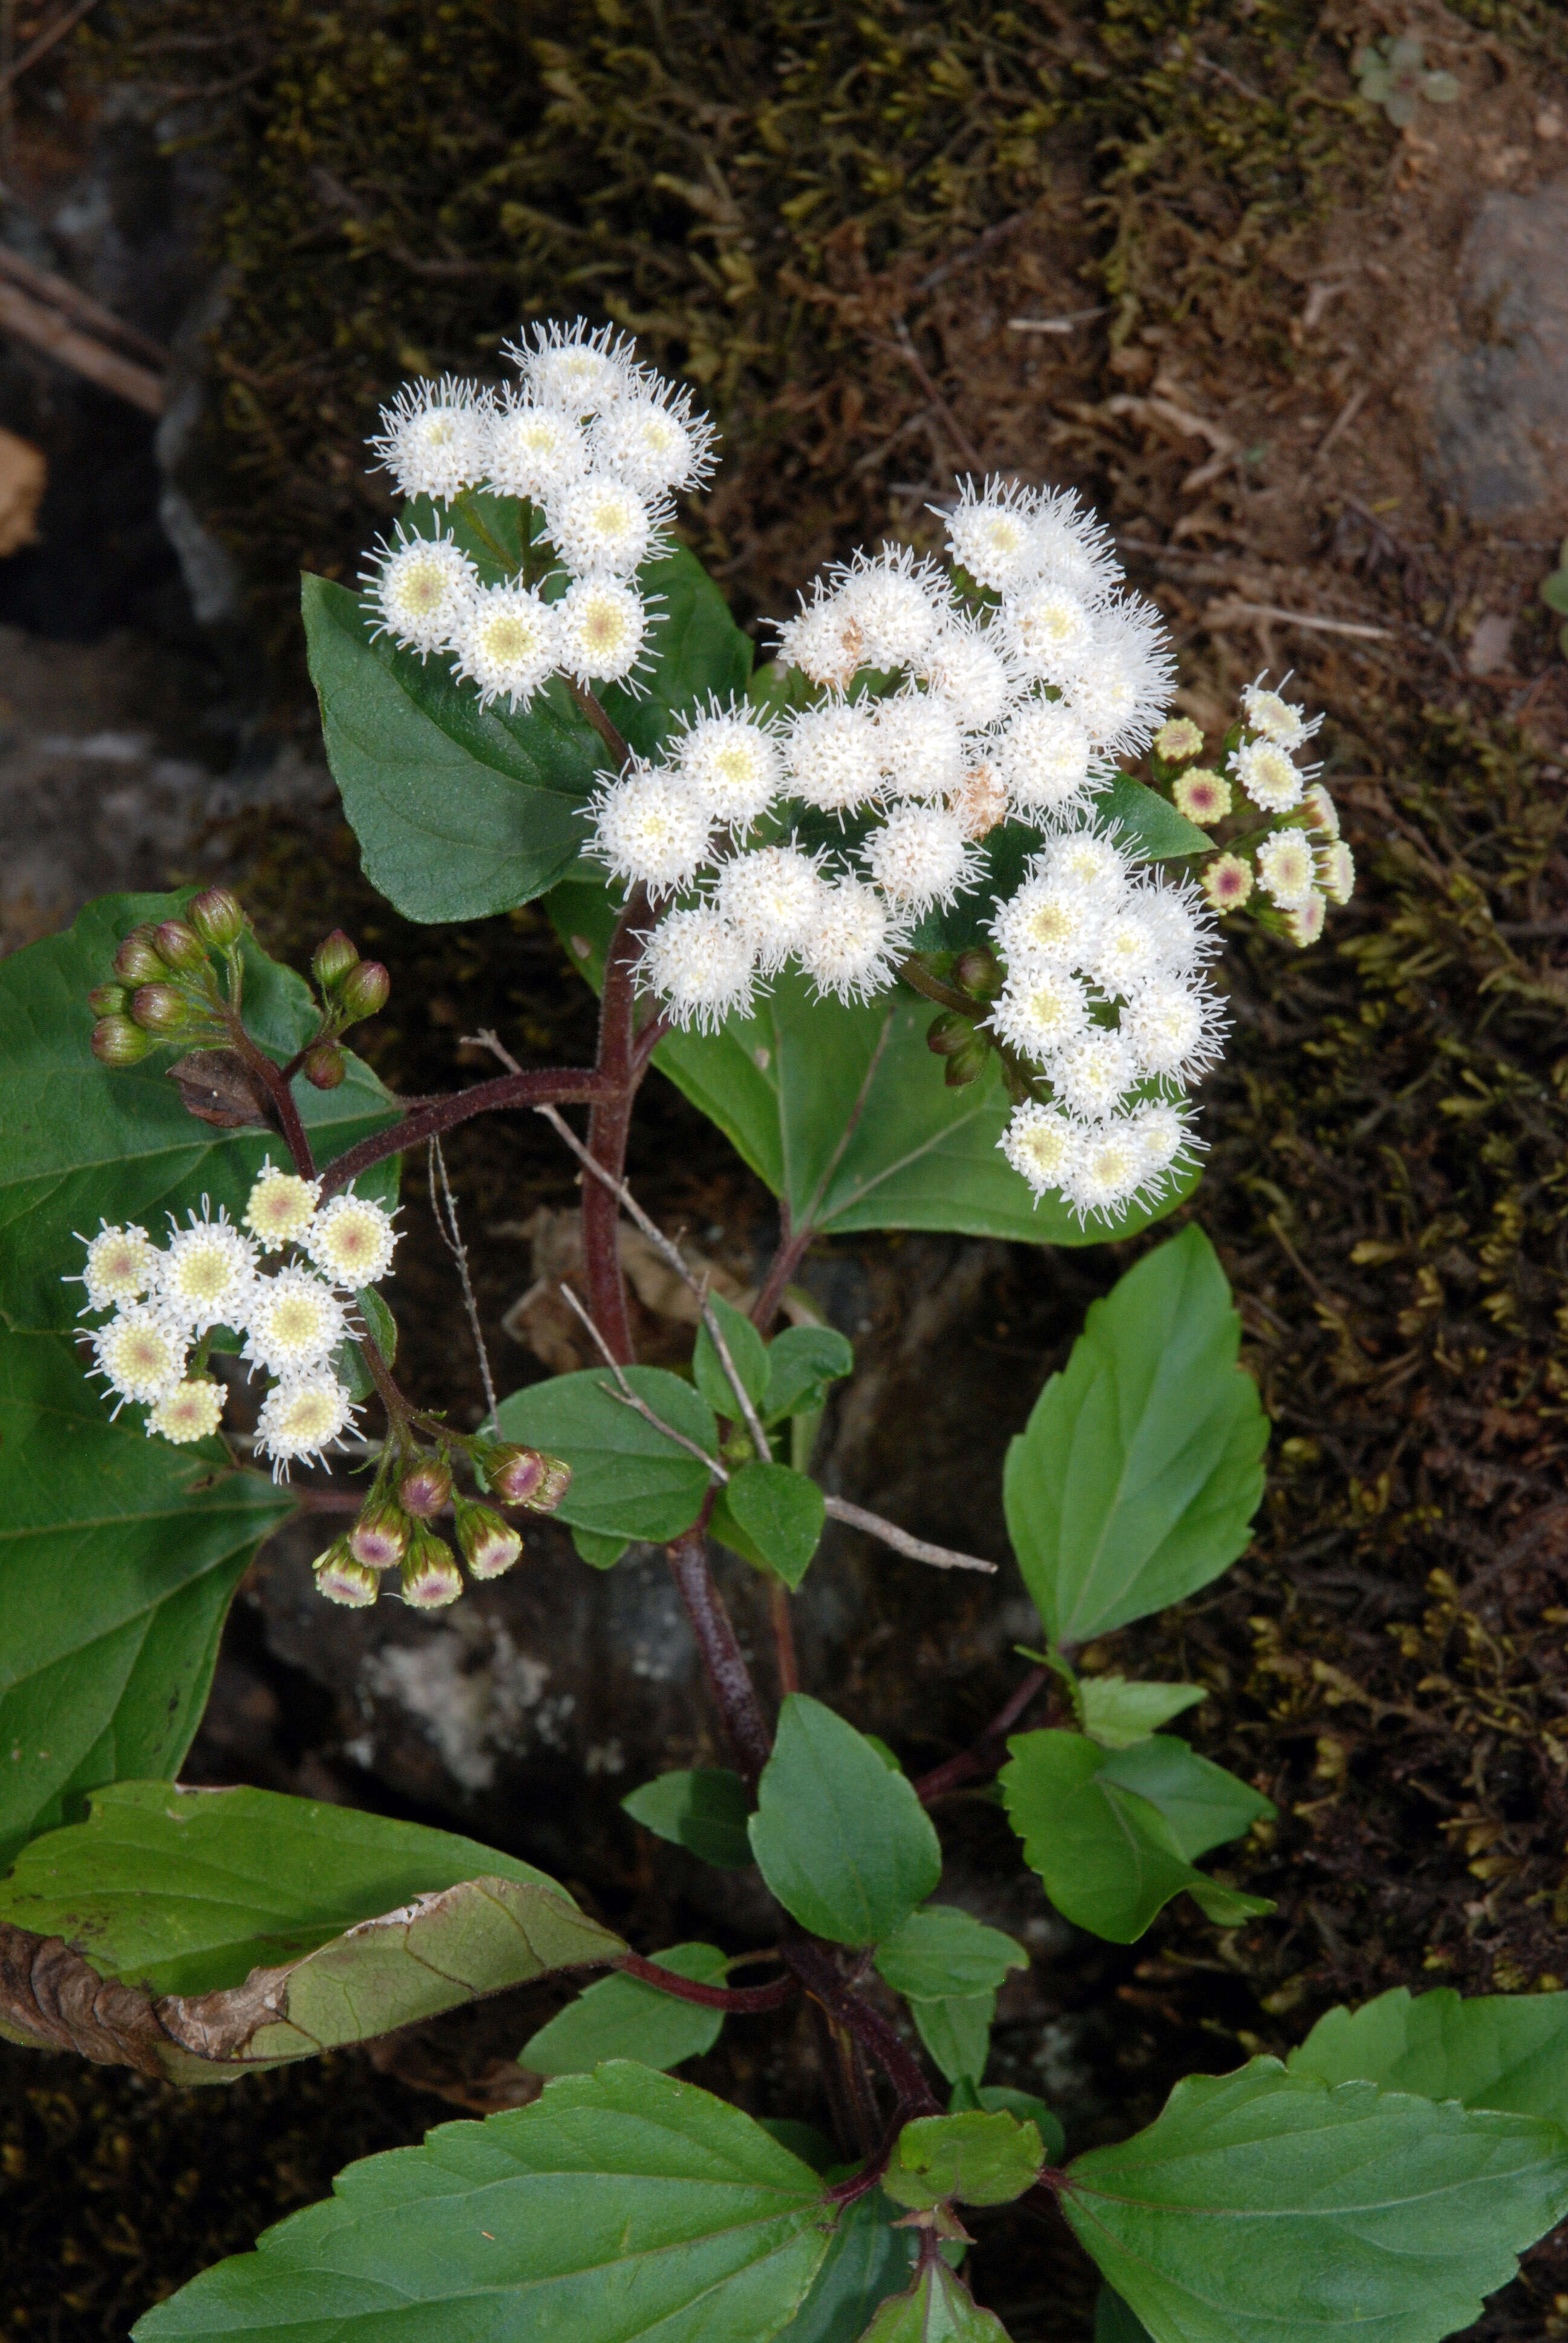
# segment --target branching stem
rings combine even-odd
[[[800,1990],[797,1978],[790,1973],[762,1986],[738,1988],[721,1987],[680,1976],[666,1967],[629,1952],[614,1964],[620,1971],[678,1998],[713,2009],[739,2015],[762,2013],[784,2006]]]

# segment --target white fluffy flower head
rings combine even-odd
[[[1010,716],[996,742],[996,758],[1012,805],[1026,818],[1060,813],[1088,800],[1093,751],[1087,731],[1070,709],[1060,701],[1031,697]]]
[[[1220,1019],[1212,996],[1197,987],[1172,978],[1156,976],[1136,990],[1121,1017],[1121,1029],[1146,1073],[1174,1078],[1191,1077],[1218,1054]]]
[[[538,406],[509,387],[488,420],[487,461],[488,480],[497,492],[541,503],[558,495],[586,472],[590,459],[588,437],[571,416],[554,405]]]
[[[1086,1131],[1065,1193],[1081,1220],[1091,1216],[1115,1218],[1123,1212],[1148,1176],[1140,1138],[1130,1116],[1116,1116],[1092,1123]]]
[[[847,1001],[869,999],[891,982],[893,960],[903,946],[903,936],[877,890],[850,877],[819,887],[813,926],[800,950],[801,965],[823,996],[831,993]]]
[[[860,557],[843,574],[837,598],[860,634],[860,664],[885,669],[911,666],[927,649],[950,608],[950,593],[944,577],[930,562],[918,560],[910,550],[885,548],[878,558]]]
[[[259,1413],[256,1427],[257,1446],[274,1461],[274,1479],[286,1479],[291,1462],[322,1456],[324,1450],[351,1428],[355,1413],[348,1393],[329,1372],[318,1371],[278,1383],[269,1393]]]
[[[377,621],[373,632],[387,634],[400,648],[415,650],[423,659],[446,646],[464,613],[477,579],[472,562],[451,539],[438,533],[431,538],[406,534],[399,522],[392,544],[385,548],[377,568],[364,577]]]
[[[959,723],[966,729],[985,728],[1000,719],[1008,705],[1013,681],[1008,653],[977,621],[954,618],[938,630],[914,671],[946,700]]]
[[[188,1215],[189,1226],[180,1231],[171,1220],[171,1235],[160,1266],[157,1291],[158,1303],[172,1322],[197,1335],[219,1324],[236,1329],[244,1324],[256,1277],[256,1245],[229,1222],[221,1208],[216,1222],[208,1216],[207,1201],[204,1196],[200,1219],[193,1209]]]
[[[1073,662],[1066,697],[1097,747],[1110,754],[1145,748],[1168,709],[1174,680],[1174,667],[1158,609],[1136,597],[1127,597],[1094,613],[1091,642]]]
[[[712,469],[715,432],[706,417],[693,414],[689,392],[677,393],[666,387],[660,393],[645,392],[621,398],[609,407],[593,428],[593,459],[648,498],[656,498],[669,492],[689,491],[705,479]]]
[[[1000,1038],[1036,1063],[1045,1063],[1087,1031],[1090,1021],[1089,996],[1085,986],[1075,977],[1060,970],[1049,969],[1010,976],[992,1011],[991,1022]]]
[[[1091,955],[1105,917],[1104,907],[1094,894],[1071,881],[1041,872],[1036,865],[1021,887],[1000,910],[991,929],[999,952],[1012,969],[1075,968],[1085,964]]]
[[[632,885],[644,884],[656,895],[671,891],[689,882],[708,852],[713,818],[680,776],[662,769],[636,768],[604,787],[594,803],[595,850],[615,876]]]
[[[526,706],[557,668],[560,649],[560,628],[556,610],[537,592],[517,585],[504,584],[476,590],[459,614],[451,637],[456,673],[477,684],[481,708],[503,699],[511,711]]]
[[[632,393],[640,381],[632,341],[608,326],[593,330],[580,318],[566,328],[555,322],[534,327],[531,342],[504,346],[506,355],[517,362],[525,385],[537,404],[554,406],[577,418],[598,414]]]
[[[346,1310],[331,1288],[310,1270],[292,1264],[257,1280],[247,1319],[248,1337],[243,1356],[282,1379],[306,1374],[324,1366],[348,1332]]]
[[[120,1399],[146,1403],[158,1401],[181,1380],[186,1363],[186,1347],[178,1332],[159,1311],[142,1302],[124,1307],[92,1336],[96,1370]]]
[[[1083,1141],[1083,1126],[1054,1108],[1029,1100],[1016,1109],[998,1143],[1013,1170],[1026,1181],[1037,1198],[1053,1190],[1066,1190],[1073,1179]]]
[[[1006,631],[1023,669],[1050,684],[1062,685],[1091,659],[1094,647],[1094,625],[1092,610],[1067,584],[1048,577],[1033,582],[1004,606]]]
[[[851,811],[878,795],[881,780],[877,729],[871,715],[858,702],[830,702],[819,708],[804,711],[791,720],[784,757],[796,793],[809,804],[827,811]]]
[[[347,1192],[332,1198],[319,1210],[305,1242],[310,1260],[320,1273],[339,1288],[353,1290],[376,1284],[388,1273],[398,1236],[389,1214],[372,1200]]]
[[[206,1377],[176,1383],[151,1407],[145,1424],[147,1436],[158,1435],[176,1445],[188,1444],[213,1436],[221,1419],[226,1395],[222,1385]]]
[[[267,1158],[253,1186],[242,1218],[245,1225],[254,1232],[263,1252],[276,1251],[304,1237],[316,1211],[319,1184],[274,1167]]]
[[[953,558],[980,586],[1005,592],[1017,588],[1034,575],[1036,568],[1033,527],[1038,500],[1032,492],[1001,480],[988,479],[977,489],[971,478],[960,483],[960,500],[947,517],[947,542]]]
[[[423,495],[445,504],[485,477],[487,460],[488,399],[475,385],[447,376],[437,381],[421,380],[405,385],[390,406],[381,410],[382,432],[370,442],[400,493],[409,498]]]
[[[1304,904],[1315,886],[1316,870],[1312,848],[1304,831],[1292,827],[1277,830],[1262,840],[1256,852],[1258,880],[1275,905],[1288,911]]]
[[[866,867],[889,902],[902,910],[917,914],[938,903],[950,905],[974,878],[976,860],[960,820],[948,809],[915,803],[895,805],[884,823],[870,832],[862,850]]]
[[[679,1026],[716,1031],[729,1013],[749,1010],[755,966],[752,952],[742,932],[712,906],[701,905],[671,911],[658,923],[647,940],[640,967],[643,981],[664,1000],[672,1020]]]
[[[161,1256],[143,1228],[134,1224],[123,1227],[101,1222],[99,1232],[91,1240],[77,1238],[86,1245],[86,1260],[79,1279],[87,1295],[83,1312],[99,1311],[141,1299],[156,1282]]]
[[[959,785],[963,772],[963,736],[950,707],[938,696],[907,688],[879,703],[874,717],[877,759],[890,795],[925,799],[939,799]]]
[[[560,663],[584,683],[629,680],[641,657],[648,626],[648,612],[642,598],[630,586],[608,577],[589,577],[577,580],[555,608],[559,620]]]
[[[815,919],[820,885],[818,860],[792,845],[772,845],[740,855],[723,865],[718,872],[716,892],[719,909],[740,933],[761,969],[771,973],[803,945]]]
[[[1113,1110],[1139,1079],[1141,1068],[1121,1031],[1097,1028],[1082,1035],[1055,1058],[1051,1077],[1065,1104],[1086,1118],[1101,1118]]]
[[[568,570],[576,577],[629,577],[657,547],[656,519],[645,497],[627,482],[596,471],[568,484],[550,498],[547,507],[547,530]]]
[[[1098,604],[1108,597],[1121,579],[1121,572],[1109,532],[1070,489],[1044,492],[1040,498],[1030,530],[1032,559],[1040,573],[1056,578],[1088,603]]]
[[[742,829],[759,818],[769,806],[782,777],[783,759],[779,743],[767,726],[741,706],[720,709],[716,703],[709,712],[698,716],[673,745],[677,767],[693,795],[713,818]]]
[[[1302,799],[1305,785],[1302,775],[1285,750],[1265,738],[1243,743],[1232,755],[1230,766],[1248,798],[1264,812],[1282,815],[1296,807]]]
[[[1302,746],[1318,729],[1322,716],[1307,721],[1301,708],[1266,688],[1261,675],[1242,690],[1241,697],[1245,723],[1255,732],[1287,752]]]

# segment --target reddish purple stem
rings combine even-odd
[[[631,1952],[614,1964],[619,1970],[681,2000],[732,2014],[753,2014],[774,2010],[786,2005],[799,1990],[795,1976],[789,1974],[763,1986],[741,1988],[720,1987],[681,1976],[668,1969]]]

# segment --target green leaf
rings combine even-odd
[[[752,1857],[747,1825],[750,1806],[746,1785],[739,1775],[724,1768],[669,1772],[631,1792],[621,1802],[624,1810],[642,1825],[666,1840],[681,1845],[719,1868],[740,1869],[750,1867]]]
[[[618,1535],[601,1535],[575,1525],[571,1531],[573,1545],[581,1559],[595,1569],[605,1570],[614,1567],[625,1553],[630,1541]]]
[[[1270,1903],[1227,1889],[1191,1867],[1171,1822],[1149,1798],[1119,1783],[1111,1770],[1139,1752],[1109,1753],[1075,1733],[1048,1730],[1014,1736],[1008,1744],[1012,1759],[998,1777],[1002,1797],[1030,1867],[1038,1873],[1052,1903],[1070,1921],[1115,1943],[1130,1943],[1141,1936],[1164,1905],[1183,1889],[1191,1890],[1211,1921],[1230,1926],[1273,1908]]]
[[[993,1988],[978,1993],[910,2001],[910,2013],[927,2052],[949,2083],[966,2082],[977,2090],[989,2058],[990,2032],[995,2015],[997,1996]]]
[[[180,1448],[147,1436],[126,1412],[116,1422],[65,1337],[0,1331],[0,1863],[29,1837],[77,1815],[83,1793],[121,1777],[175,1774],[202,1715],[230,1595],[258,1546],[295,1509],[291,1496],[257,1474],[236,1470],[217,1441]]]
[[[1568,567],[1553,573],[1545,579],[1541,589],[1541,598],[1549,608],[1561,615],[1568,615]]]
[[[395,1363],[397,1343],[397,1327],[389,1307],[374,1287],[356,1291],[356,1304],[370,1338],[375,1342],[386,1363],[389,1365]]]
[[[1161,860],[1212,852],[1215,840],[1208,833],[1186,820],[1167,799],[1129,776],[1119,775],[1111,786],[1095,796],[1095,809],[1104,818],[1116,823],[1125,844],[1130,841],[1150,860]]]
[[[749,1319],[721,1297],[710,1292],[708,1299],[748,1398],[759,1405],[768,1384],[769,1366],[767,1344]],[[718,1417],[733,1421],[739,1418],[739,1403],[706,1323],[699,1325],[692,1364],[695,1383]]]
[[[914,2247],[912,2233],[892,2227],[889,2200],[874,2188],[855,2200],[840,2217],[816,2279],[796,2317],[782,2332],[782,2343],[858,2343],[877,2305],[909,2283]]]
[[[769,1887],[792,1916],[812,1933],[851,1946],[870,1945],[889,1936],[937,1885],[941,1855],[935,1831],[906,1775],[890,1770],[861,1735],[831,1710],[806,1694],[793,1694],[782,1704],[773,1752],[759,1779],[758,1808],[748,1825],[753,1853]]]
[[[133,926],[183,911],[189,893],[107,896],[85,907],[68,932],[45,939],[0,961],[0,1315],[20,1329],[64,1328],[75,1324],[83,1290],[70,1282],[82,1267],[83,1249],[74,1232],[93,1234],[101,1221],[138,1222],[161,1242],[167,1212],[182,1216],[206,1195],[237,1219],[265,1156],[286,1162],[286,1150],[276,1135],[219,1130],[188,1114],[166,1071],[182,1049],[158,1050],[134,1068],[106,1070],[91,1055],[87,990],[110,980],[112,956]],[[320,1158],[326,1161],[398,1117],[397,1104],[364,1063],[349,1055],[344,1084],[327,1093],[297,1081],[296,1101]],[[245,1006],[250,1030],[281,1061],[309,1039],[317,1023],[304,980],[269,960],[247,946]],[[390,1158],[358,1182],[358,1192],[389,1203],[397,1195],[397,1161]]]
[[[884,2302],[864,2335],[863,2343],[1009,2343],[1005,2330],[992,2313],[976,2305],[962,2280],[940,2259],[927,2265],[908,2291]]]
[[[1341,2006],[1325,2014],[1287,2061],[1289,2069],[1332,2084],[1356,2078],[1435,2100],[1458,2099],[1464,2106],[1541,2117],[1568,2126],[1568,1992],[1464,1998],[1447,1986],[1416,1996],[1398,1986],[1353,2011]]]
[[[1269,1431],[1253,1382],[1235,1365],[1241,1326],[1223,1272],[1205,1235],[1192,1225],[1126,1272],[1109,1296],[1092,1304],[1065,1371],[1049,1380],[1023,1432],[1010,1443],[1003,1477],[1008,1525],[1025,1581],[1054,1644],[1077,1644],[1182,1599],[1217,1576],[1244,1549],[1263,1485],[1260,1461]]]
[[[1150,1681],[1130,1682],[1118,1674],[1076,1679],[1075,1698],[1083,1732],[1107,1749],[1125,1749],[1156,1733],[1160,1726],[1208,1696],[1204,1686]]]
[[[980,2086],[975,2093],[976,2102],[986,2110],[1009,2112],[1021,2122],[1032,2122],[1040,2134],[1047,2161],[1053,2164],[1062,2156],[1066,2138],[1060,2123],[1045,2101],[1033,2095],[1001,2086]],[[955,2087],[955,2103],[960,2090],[969,2087],[961,2085]]]
[[[589,2071],[603,2059],[635,2058],[648,2067],[666,2070],[713,2047],[722,2027],[723,2012],[668,1995],[638,1977],[618,1974],[597,1981],[529,2038],[518,2056],[519,2065],[545,2077]],[[726,1956],[718,1947],[700,1942],[676,1946],[651,1956],[654,1964],[686,1978],[711,1984],[723,1983]]]
[[[817,1413],[826,1403],[829,1383],[853,1372],[853,1348],[836,1330],[824,1326],[794,1326],[784,1329],[768,1346],[768,1381],[760,1410],[765,1424],[770,1425],[787,1417]]]
[[[913,2000],[973,1994],[1000,1986],[1010,1970],[1029,1967],[1029,1956],[1014,1939],[980,1923],[959,1907],[929,1904],[915,1912],[876,1949],[875,1966],[891,1989]]]
[[[658,1047],[653,1061],[723,1131],[752,1171],[789,1206],[792,1226],[840,1233],[890,1228],[925,1229],[1073,1246],[1099,1240],[1064,1204],[1048,1198],[1038,1205],[998,1150],[1010,1110],[994,1057],[985,1076],[965,1090],[950,1090],[924,1039],[933,1013],[930,1002],[901,988],[862,1005],[819,1000],[799,972],[785,970],[749,1018],[731,1017],[719,1034],[674,1033]],[[606,889],[574,882],[554,889],[548,908],[578,966],[595,983],[615,911]],[[1117,1233],[1129,1236],[1171,1209],[1197,1181],[1195,1174],[1157,1209],[1134,1206]]]
[[[809,1476],[771,1461],[752,1460],[735,1470],[716,1502],[710,1520],[712,1534],[779,1577],[792,1589],[798,1587],[816,1551],[825,1521],[825,1502],[821,1489]]]
[[[1134,1792],[1156,1805],[1166,1818],[1182,1856],[1193,1862],[1217,1845],[1242,1835],[1259,1820],[1274,1818],[1277,1810],[1269,1800],[1234,1775],[1197,1755],[1178,1736],[1156,1735],[1121,1750],[1110,1750],[1099,1769],[1098,1780]]]
[[[308,574],[302,581],[302,605],[312,679],[319,698],[327,758],[361,847],[367,876],[407,918],[427,921],[469,920],[512,908],[541,893],[574,866],[588,833],[582,809],[608,752],[556,678],[518,714],[481,708],[472,685],[457,683],[439,656],[427,661],[371,637],[371,624],[354,593]],[[654,751],[676,715],[715,690],[722,696],[744,688],[751,648],[694,556],[679,548],[639,573],[639,588],[660,600],[664,622],[653,628],[648,694],[639,699],[613,686],[601,694],[608,711],[637,751]]]
[[[436,2129],[422,2145],[357,2162],[337,2177],[333,2197],[273,2227],[253,2252],[226,2259],[147,2314],[135,2329],[136,2343],[330,2336],[335,2343],[383,2343],[392,2328],[407,2340],[493,2337],[513,2343],[632,2343],[643,2336],[665,2343],[770,2343],[803,2298],[827,2250],[832,2209],[819,2177],[743,2113],[690,2085],[628,2062],[611,2062],[590,2076],[560,2077],[530,2107]]]
[[[212,2082],[368,2037],[558,1967],[609,1961],[625,1948],[620,1939],[588,1917],[548,1875],[478,1843],[420,1825],[250,1788],[186,1790],[160,1782],[128,1782],[95,1795],[88,1821],[34,1841],[0,1889],[0,1923],[70,1942],[100,1976],[158,1998],[148,2035],[174,2080]]]
[[[561,1522],[600,1536],[662,1543],[689,1527],[696,1518],[713,1476],[700,1460],[618,1396],[615,1379],[607,1369],[595,1369],[555,1377],[516,1393],[501,1403],[498,1418],[501,1438],[541,1448],[562,1458],[572,1467],[573,1482],[555,1512]],[[717,1450],[717,1427],[707,1402],[682,1378],[660,1368],[632,1367],[624,1371],[627,1383],[663,1424],[712,1455]]]
[[[1154,2343],[1148,2330],[1123,2299],[1110,2287],[1102,2286],[1096,2305],[1093,2343]]]
[[[1072,2228],[1107,2278],[1161,2343],[1317,2343],[1332,2330],[1391,2343],[1434,2343],[1478,2317],[1483,2298],[1514,2275],[1514,2254],[1550,2228],[1568,2200],[1568,2137],[1555,2126],[1508,2114],[1474,2112],[1350,2081],[1335,2089],[1260,2057],[1231,2077],[1180,2082],[1156,2122],[1122,2146],[1091,2151],[1070,2165],[1060,2203]]]
[[[880,2185],[893,2200],[911,2207],[930,2207],[949,2197],[982,2207],[1012,2201],[1032,2186],[1045,2159],[1040,2137],[1032,2123],[1021,2123],[1009,2112],[978,2110],[920,2118],[904,2125]]]

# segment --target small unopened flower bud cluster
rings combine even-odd
[[[253,1186],[238,1227],[205,1198],[182,1229],[171,1216],[168,1241],[159,1247],[140,1226],[102,1226],[85,1244],[84,1315],[100,1319],[92,1334],[95,1367],[116,1397],[115,1414],[128,1401],[146,1407],[146,1432],[181,1445],[212,1435],[223,1414],[226,1387],[206,1371],[210,1336],[220,1326],[246,1338],[241,1356],[269,1381],[256,1425],[256,1444],[283,1479],[295,1460],[319,1459],[354,1425],[354,1402],[333,1367],[334,1354],[358,1330],[351,1312],[354,1293],[386,1278],[398,1236],[380,1205],[348,1190],[321,1204],[318,1184],[274,1167],[268,1160]]]
[[[1355,869],[1351,849],[1341,836],[1337,809],[1315,767],[1297,760],[1319,725],[1260,677],[1241,695],[1241,714],[1226,737],[1223,771],[1189,761],[1203,753],[1204,735],[1189,719],[1177,719],[1161,728],[1152,742],[1157,777],[1167,779],[1176,809],[1200,828],[1213,829],[1237,816],[1247,825],[1204,868],[1201,884],[1210,905],[1221,914],[1250,908],[1263,923],[1303,948],[1319,940],[1329,906],[1348,904],[1355,887]]]
[[[479,702],[519,709],[558,671],[585,683],[635,683],[655,612],[636,582],[638,567],[666,548],[673,496],[700,484],[711,468],[714,431],[679,390],[637,360],[631,343],[578,322],[566,330],[554,325],[506,349],[519,377],[502,390],[449,377],[407,384],[382,415],[382,433],[371,443],[400,493],[446,507],[477,488],[527,500],[542,532],[545,560],[525,563],[526,576],[485,585],[473,560],[443,528],[417,533],[400,521],[363,579],[377,629],[423,659],[436,654],[476,688]]]
[[[370,1495],[349,1531],[317,1556],[314,1565],[317,1590],[327,1600],[347,1607],[365,1607],[376,1602],[384,1585],[395,1583],[403,1601],[417,1610],[441,1609],[457,1599],[464,1589],[457,1555],[476,1582],[496,1578],[513,1567],[524,1550],[519,1532],[495,1509],[455,1491],[450,1448],[465,1453],[489,1492],[502,1503],[545,1513],[557,1507],[570,1483],[570,1470],[561,1460],[502,1443],[448,1435],[449,1446],[431,1453],[409,1455],[399,1446],[386,1451]],[[449,1508],[452,1513],[457,1555],[433,1524]]]

